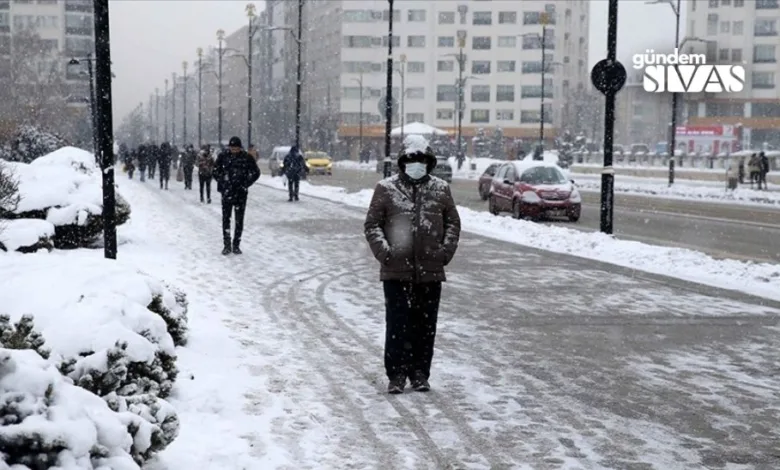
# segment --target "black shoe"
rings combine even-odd
[[[289,202],[293,202],[293,198],[289,198],[288,201]]]
[[[226,255],[226,256],[232,253],[231,248],[226,246],[222,251],[222,255]]]
[[[242,254],[242,252],[238,246],[234,246],[233,249],[232,253],[238,255]]]
[[[299,201],[299,197],[296,195],[294,198],[295,201]]]
[[[415,372],[410,379],[412,387],[415,391],[422,392],[426,392],[430,390],[430,385],[428,381],[425,377],[421,372]]]
[[[401,375],[393,378],[389,380],[387,392],[390,394],[402,394],[404,390],[406,383],[406,377]]]
[[[213,203],[212,202],[211,199],[208,199],[207,202],[209,204]]]

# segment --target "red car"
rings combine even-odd
[[[489,165],[480,177],[478,181],[478,191],[480,196],[483,201],[487,200],[489,195],[492,182],[494,176],[499,167],[503,164],[500,163],[494,163]]]
[[[581,196],[572,181],[567,180],[562,171],[557,165],[538,161],[515,161],[502,164],[493,178],[488,199],[489,211],[496,216],[501,212],[511,212],[514,218],[531,218],[536,219],[545,216],[567,217],[572,222],[578,221],[581,214]]]

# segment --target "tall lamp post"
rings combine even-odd
[[[69,66],[75,66],[80,65],[82,61],[87,63],[87,72],[89,83],[89,99],[91,120],[92,132],[93,152],[97,162],[98,160],[98,140],[97,136],[98,128],[98,122],[96,108],[93,68],[93,58],[91,54],[89,54],[84,58],[72,58],[68,63]]]
[[[182,141],[183,145],[187,145],[187,83],[188,77],[187,73],[188,69],[188,61],[183,61],[182,65],[183,71],[182,88],[183,86],[183,103],[182,107],[183,123],[182,127],[183,131]]]
[[[302,28],[303,24],[302,20],[303,12],[303,0],[298,0],[298,8],[297,47],[297,61],[296,84],[296,109],[295,132],[295,138],[296,146],[300,149],[301,112],[301,101],[302,79]],[[391,73],[390,69],[387,73]]]
[[[157,86],[155,89],[155,129],[154,138],[155,144],[159,144],[159,97],[159,89]]]
[[[248,38],[248,58],[247,62],[248,72],[247,99],[247,148],[252,145],[252,129],[253,125],[252,112],[252,106],[253,102],[252,95],[253,51],[253,44],[254,36],[259,29],[258,27],[254,27],[254,21],[256,8],[255,5],[250,3],[246,5],[245,10],[249,21],[247,34]]]
[[[202,77],[203,65],[202,63],[203,49],[199,46],[196,51],[198,58],[198,143],[199,147],[203,145],[202,136]]]
[[[176,137],[177,137],[175,129],[176,117],[176,105],[175,107],[176,99],[176,91],[177,75],[174,71],[172,74],[172,94],[171,98],[172,106],[172,119],[171,123],[172,127],[172,144],[176,146]]]
[[[534,159],[543,160],[544,137],[545,117],[545,85],[547,64],[546,61],[546,35],[548,19],[547,14],[543,13],[540,18],[540,22],[542,25],[542,35],[535,33],[522,34],[521,37],[532,37],[538,39],[541,47],[541,86],[540,109],[540,122],[539,145],[540,152],[534,152]]]
[[[217,31],[218,49],[218,146],[222,147],[223,104],[222,99],[222,82],[223,72],[222,61],[225,50],[223,47],[223,43],[225,35],[224,30],[220,29]]]
[[[399,67],[396,71],[399,73],[401,80],[401,85],[400,94],[401,92],[400,109],[401,141],[404,142],[405,111],[404,109],[405,105],[405,84],[406,62],[406,57],[405,53],[400,55]]]
[[[363,103],[364,99],[363,92],[363,73],[361,72],[358,78],[353,78],[352,80],[359,84],[359,97],[360,101],[359,106],[359,158],[362,159],[363,132]]]
[[[393,61],[392,51],[393,43],[393,34],[394,0],[388,0],[389,5],[388,26],[388,41],[387,74],[385,116],[386,120],[385,125],[385,148],[384,171],[384,177],[387,178],[392,175],[391,150],[392,110]]]
[[[168,143],[168,87],[168,83],[169,83],[167,79],[164,80],[165,85],[164,106],[164,141]]]

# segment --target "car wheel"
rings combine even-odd
[[[578,213],[572,213],[568,215],[568,220],[571,222],[578,222],[580,218],[580,214]]]
[[[493,195],[489,195],[488,198],[488,210],[491,214],[495,215],[499,215],[499,211],[496,204],[495,199]]]
[[[514,201],[513,199],[512,210],[512,217],[516,219],[521,219],[522,217],[521,205],[519,200],[515,199]]]

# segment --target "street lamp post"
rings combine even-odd
[[[298,18],[297,41],[297,62],[296,85],[296,109],[295,132],[295,138],[296,146],[300,149],[301,112],[301,101],[302,79],[302,28],[303,24],[302,20],[303,12],[303,0],[298,0]],[[390,69],[387,73],[393,73]]]
[[[398,70],[401,80],[401,87],[400,91],[401,95],[400,104],[400,109],[401,141],[404,142],[405,110],[405,77],[406,55],[401,53],[400,57],[400,61]]]
[[[93,59],[91,54],[87,54],[85,58],[78,59],[74,58],[69,61],[68,66],[80,65],[83,60],[87,65],[87,72],[89,84],[89,99],[91,120],[92,132],[93,152],[98,163],[98,140],[97,136],[98,128],[98,119],[96,107],[93,67]]]
[[[253,21],[255,17],[255,5],[250,3],[245,8],[247,16],[249,20],[248,31],[248,64],[247,62],[248,70],[247,103],[247,148],[252,145],[252,128],[253,124],[252,113],[252,86],[253,40],[258,28],[253,28]]]
[[[359,97],[360,101],[359,106],[359,158],[362,159],[363,132],[363,100],[364,102],[363,93],[363,74],[362,71],[357,79],[353,78],[352,80],[359,84]]]
[[[387,83],[385,111],[385,148],[384,171],[384,177],[387,178],[392,175],[391,151],[392,103],[393,67],[392,46],[393,48],[393,32],[394,0],[388,0],[389,5],[388,24],[388,45],[387,68]]]
[[[172,74],[172,94],[171,98],[172,106],[172,119],[171,123],[172,127],[172,144],[176,146],[176,134],[175,130],[176,116],[176,108],[175,104],[176,100],[176,91],[177,75],[174,71]]]
[[[188,75],[187,77],[188,62],[184,61],[182,64],[183,72],[183,103],[182,108],[183,120],[183,124],[182,128],[183,132],[182,141],[183,145],[187,145],[187,83]]]
[[[165,85],[164,106],[164,138],[165,142],[168,142],[168,87],[168,83],[169,83],[167,79],[164,80]]]
[[[198,144],[199,146],[203,145],[202,138],[202,71],[203,67],[202,63],[203,49],[198,47],[196,52],[198,57]]]
[[[224,30],[220,29],[217,31],[218,47],[218,146],[222,147],[223,104],[222,99],[222,71],[223,73],[222,61],[224,53],[223,43],[225,35]]]
[[[154,136],[155,144],[159,144],[159,89],[157,86],[155,89],[155,131]]]
[[[458,164],[458,169],[460,169],[465,159],[463,145],[462,124],[464,109],[464,80],[463,75],[465,67],[465,57],[463,52],[467,34],[467,30],[460,30],[457,32],[458,38],[459,51],[457,56],[459,68],[458,83],[458,98],[457,121],[457,152],[456,157]]]

